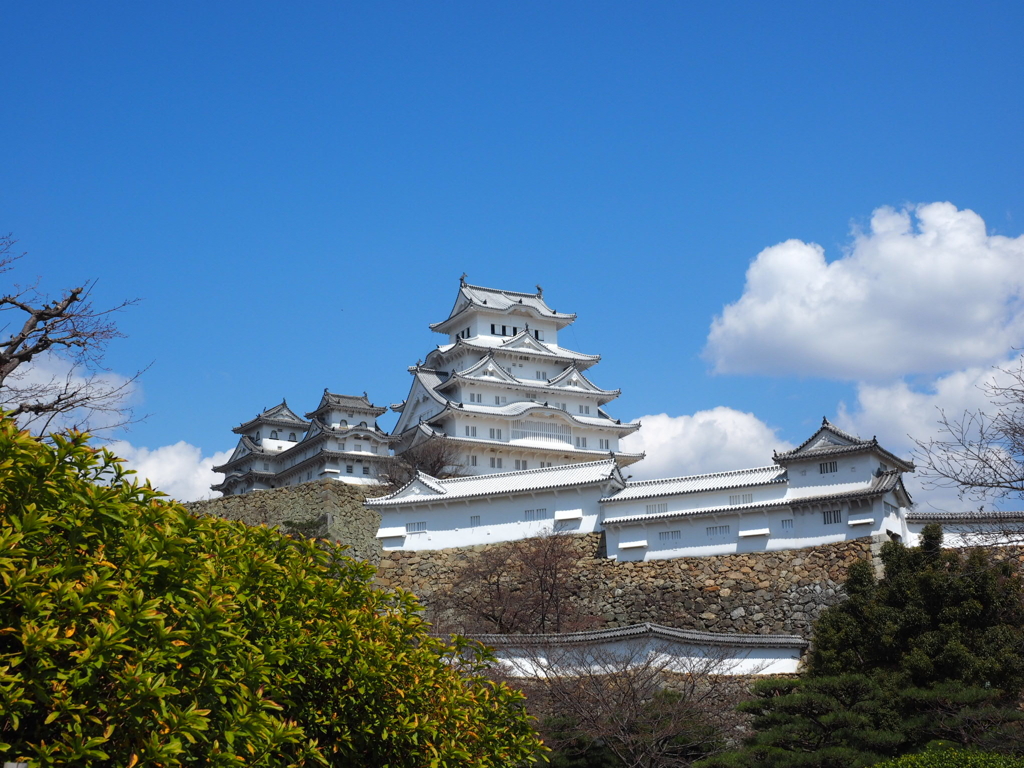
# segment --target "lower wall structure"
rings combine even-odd
[[[565,583],[579,615],[594,617],[596,626],[603,628],[623,627],[644,622],[703,631],[760,634],[787,633],[809,638],[812,624],[824,608],[842,600],[841,585],[852,562],[871,559],[880,542],[870,539],[858,539],[807,549],[773,552],[760,552],[667,560],[617,563],[604,557],[601,533],[572,536],[579,558]],[[385,552],[380,559],[378,577],[382,585],[407,589],[417,594],[429,609],[432,599],[454,580],[462,567],[491,544],[474,547],[423,552],[409,551]]]
[[[184,504],[193,514],[216,516],[253,525],[279,526],[284,532],[334,540],[350,547],[350,555],[377,564],[382,550],[376,535],[380,525],[380,514],[366,507],[363,503],[368,496],[383,493],[383,489],[342,483],[334,480],[321,480],[303,484]]]
[[[786,633],[809,639],[811,626],[824,608],[842,600],[841,586],[853,561],[872,558],[881,543],[867,537],[804,549],[619,563],[605,557],[602,533],[568,535],[578,558],[565,582],[577,614],[594,619],[588,625],[600,629],[620,628],[647,622],[673,628],[722,633],[767,634]],[[461,569],[483,551],[501,544],[423,551],[382,551],[376,534],[380,524],[377,512],[362,506],[367,489],[328,480],[184,505],[197,514],[214,515],[255,525],[279,526],[286,531],[333,539],[351,547],[353,556],[379,565],[378,580],[382,586],[403,588],[416,594],[429,609],[436,596],[454,582]]]
[[[611,674],[633,668],[655,669],[667,673],[736,676],[793,674],[797,672],[807,641],[793,635],[748,635],[700,632],[644,623],[622,628],[544,635],[475,635],[474,638],[495,649],[498,660],[512,677]]]

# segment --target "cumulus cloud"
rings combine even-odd
[[[882,381],[913,374],[936,374],[990,364],[1024,342],[1024,236],[1012,238],[988,234],[982,217],[944,201],[898,210],[883,206],[874,211],[868,232],[854,232],[852,243],[838,259],[828,262],[822,246],[793,239],[763,250],[749,266],[743,295],[713,320],[705,353],[717,372],[813,376],[856,381]]]
[[[644,427],[621,441],[621,450],[629,452],[646,452],[648,458],[626,469],[636,480],[724,471],[770,464],[773,450],[786,450],[794,446],[777,438],[774,430],[753,415],[722,406],[690,415],[670,416],[665,413],[640,417]]]
[[[230,456],[230,451],[217,452],[210,456],[204,457],[200,448],[183,441],[153,449],[137,447],[126,441],[116,441],[108,447],[114,454],[125,459],[127,466],[135,470],[140,479],[149,479],[153,487],[180,501],[192,501],[221,495],[210,490],[211,485],[222,480],[223,476],[213,472],[211,467],[224,463]]]

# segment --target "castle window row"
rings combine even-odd
[[[297,437],[295,432],[291,432],[288,436],[287,440],[293,442],[297,442]],[[275,430],[270,433],[270,439],[281,439],[278,432]],[[258,432],[255,439],[259,440],[261,438]]]
[[[490,324],[491,335],[502,336],[514,336],[518,334],[520,330],[518,326],[511,326],[495,324]],[[544,334],[542,330],[534,329],[532,332],[533,337],[539,341],[544,341]]]

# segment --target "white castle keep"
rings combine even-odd
[[[535,294],[503,291],[466,284],[464,276],[448,319],[431,325],[429,329],[447,336],[449,342],[429,352],[425,361],[408,369],[414,378],[406,400],[391,407],[401,415],[393,432],[396,454],[439,438],[458,445],[467,474],[476,475],[559,466],[614,456],[617,466],[626,466],[642,459],[644,455],[620,452],[619,439],[639,429],[640,423],[625,423],[613,418],[601,407],[618,397],[620,390],[601,389],[583,374],[601,359],[559,345],[559,333],[577,319],[574,314],[559,313],[548,306],[539,285]]]
[[[385,550],[429,550],[514,540],[550,532],[605,532],[608,558],[629,561],[799,548],[870,536],[912,539],[920,525],[908,524],[907,512],[912,503],[901,479],[914,465],[882,448],[875,439],[863,440],[823,420],[822,426],[797,449],[773,456],[771,465],[703,475],[630,482],[621,470],[645,456],[620,450],[619,439],[641,428],[639,423],[622,423],[603,409],[620,391],[600,388],[584,375],[601,357],[561,347],[558,334],[576,319],[549,307],[539,286],[536,293],[509,292],[466,284],[464,275],[448,318],[429,327],[448,338],[408,371],[414,377],[407,399],[390,407],[401,415],[390,435],[381,430],[374,420],[386,411],[366,398],[324,393],[317,409],[300,418],[283,402],[234,429],[241,437],[231,458],[215,470],[226,476],[214,489],[229,495],[329,478],[360,484],[378,483],[391,450],[397,454],[440,441],[459,459],[460,476],[440,479],[421,472],[391,494],[365,501],[383,516],[378,536]]]

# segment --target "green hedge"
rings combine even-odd
[[[28,760],[35,766],[350,766],[505,766],[531,762],[540,745],[517,692],[485,680],[472,653],[430,637],[412,595],[373,588],[374,568],[344,557],[338,548],[215,518],[197,518],[147,487],[138,487],[109,452],[93,450],[81,434],[37,440],[2,418],[0,434],[0,760]]]
[[[1024,760],[1003,755],[991,753],[968,752],[955,750],[930,751],[922,753],[907,755],[880,763],[875,764],[874,768],[1024,768]]]

